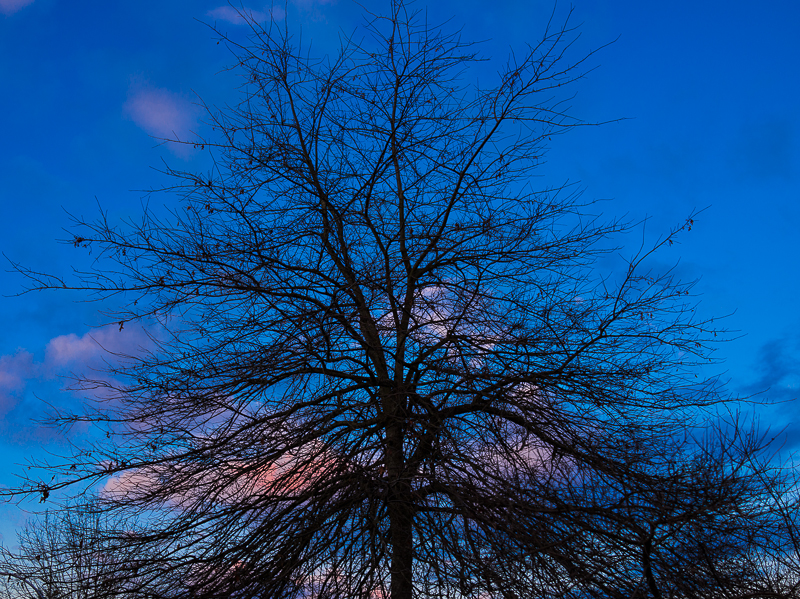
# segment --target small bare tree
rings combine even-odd
[[[711,323],[696,318],[688,285],[645,267],[650,251],[640,251],[618,272],[601,276],[595,259],[611,250],[624,225],[587,216],[588,207],[565,189],[536,190],[532,179],[551,136],[576,125],[560,104],[561,88],[581,77],[582,61],[567,62],[570,28],[547,28],[541,41],[503,65],[492,88],[473,87],[467,78],[475,50],[396,1],[389,15],[370,17],[364,42],[346,40],[338,57],[313,60],[277,27],[254,24],[246,45],[226,38],[243,78],[241,103],[209,114],[216,137],[194,142],[215,156],[214,168],[204,175],[170,170],[181,205],[164,218],[146,211],[140,223],[80,222],[72,244],[95,247],[98,268],[71,280],[25,271],[36,288],[71,288],[124,301],[115,323],[161,321],[154,350],[117,369],[101,400],[85,414],[57,416],[60,426],[88,420],[102,431],[96,444],[45,468],[48,476],[30,478],[18,492],[46,495],[56,488],[103,484],[102,509],[139,518],[138,547],[157,547],[151,562],[176,597],[590,597],[794,597],[798,587],[791,487],[786,476],[758,460],[763,446],[753,434],[715,432],[714,409],[726,399],[716,382],[696,378],[716,336]],[[693,224],[691,218],[655,245],[656,252]]]
[[[47,512],[39,521],[30,521],[18,535],[19,549],[13,551],[0,547],[0,576],[4,581],[4,596],[13,599],[99,599],[109,597],[129,599],[162,599],[170,596],[169,589],[160,586],[159,566],[151,545],[146,548],[136,544],[135,523],[111,520],[117,515],[94,510],[92,505],[79,505],[60,512]],[[151,555],[145,559],[143,550]]]

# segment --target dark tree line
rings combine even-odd
[[[137,223],[78,222],[72,244],[94,248],[97,268],[70,279],[27,271],[32,289],[71,288],[123,304],[110,318],[121,328],[138,321],[152,328],[155,350],[127,358],[111,380],[85,382],[104,391],[84,414],[56,414],[54,425],[93,424],[99,440],[30,476],[15,493],[43,496],[63,488],[78,490],[103,514],[137,524],[135,536],[98,531],[110,555],[137,551],[136,571],[118,559],[120,585],[108,595],[273,598],[552,597],[578,598],[689,597],[798,597],[796,489],[790,472],[771,466],[759,433],[717,418],[729,399],[717,381],[696,378],[714,348],[714,323],[697,318],[690,284],[647,268],[647,259],[693,226],[691,218],[649,249],[634,254],[620,271],[602,275],[597,260],[613,251],[625,224],[591,216],[592,207],[567,189],[538,189],[533,178],[551,137],[580,123],[566,114],[561,88],[582,77],[584,61],[569,61],[573,30],[549,25],[540,41],[502,64],[492,87],[474,86],[469,74],[477,49],[444,29],[430,26],[412,7],[396,1],[387,16],[370,16],[361,38],[345,39],[339,55],[316,60],[275,24],[252,24],[248,43],[227,39],[243,81],[239,104],[208,112],[214,137],[191,142],[212,153],[215,165],[206,174],[168,170],[178,202],[168,216],[146,211]],[[52,552],[86,578],[60,541]]]

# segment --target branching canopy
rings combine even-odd
[[[214,137],[191,142],[212,153],[215,167],[205,174],[169,170],[179,204],[167,217],[147,212],[139,223],[80,222],[73,243],[95,247],[98,268],[69,280],[28,272],[35,288],[71,287],[124,303],[114,322],[160,322],[153,351],[128,359],[87,414],[58,416],[61,425],[89,419],[109,435],[46,470],[57,480],[31,478],[20,492],[39,493],[104,483],[103,509],[139,518],[136,544],[153,548],[137,572],[158,572],[176,597],[501,597],[796,597],[797,551],[790,480],[757,459],[763,446],[757,435],[715,425],[711,416],[726,397],[715,380],[696,379],[699,363],[708,361],[715,334],[712,323],[695,318],[690,285],[646,268],[646,259],[693,225],[692,218],[614,273],[603,273],[596,260],[612,250],[625,225],[589,215],[590,207],[568,189],[538,189],[534,177],[551,137],[581,123],[564,113],[562,88],[583,76],[584,61],[569,61],[572,29],[549,25],[540,41],[501,66],[494,87],[475,87],[468,73],[477,51],[398,1],[387,16],[370,17],[363,42],[346,38],[338,57],[313,60],[278,26],[254,24],[246,45],[226,38],[243,78],[240,103],[209,113]]]

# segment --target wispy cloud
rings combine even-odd
[[[16,353],[10,355],[0,356],[0,418],[14,408],[19,400],[19,392],[25,388],[28,380],[38,376],[41,365],[35,362],[31,353],[23,349],[18,349]]]
[[[10,15],[29,5],[33,3],[34,0],[0,0],[0,12],[6,15]]]
[[[178,139],[185,141],[189,139],[197,122],[198,107],[175,93],[165,89],[132,83],[127,100],[123,106],[123,111],[126,117],[130,118],[136,125],[155,138],[171,140]],[[190,153],[190,146],[186,144],[170,144],[174,154],[184,157]]]
[[[293,3],[298,6],[305,9],[309,9],[316,8],[320,6],[331,5],[336,3],[336,0],[293,0]]]
[[[80,336],[74,334],[60,335],[50,340],[46,347],[43,360],[37,361],[32,353],[22,348],[18,349],[14,354],[0,356],[0,416],[7,414],[19,404],[27,388],[35,383],[51,380],[63,375],[84,373],[93,378],[108,378],[101,373],[106,369],[106,361],[113,359],[114,355],[132,355],[151,345],[151,341],[143,328],[131,326],[120,331],[117,327],[108,327],[95,330]]]
[[[285,15],[284,9],[278,7],[274,8],[268,12],[246,8],[236,9],[230,6],[223,6],[210,10],[206,15],[216,20],[225,21],[235,25],[241,25],[246,24],[248,20],[258,22],[264,22],[270,20],[270,13],[275,21],[279,21],[283,19]]]
[[[730,164],[739,176],[747,176],[759,179],[780,178],[789,179],[793,173],[793,159],[797,145],[796,135],[792,124],[789,120],[773,119],[743,125],[734,143],[730,145]]]
[[[329,6],[335,4],[337,0],[291,0],[292,4],[298,8],[304,14],[304,18],[319,22],[327,22],[327,17],[324,10],[326,6]]]
[[[794,399],[800,396],[798,385],[800,374],[800,357],[798,357],[798,348],[800,344],[797,340],[789,337],[768,341],[760,349],[756,368],[758,373],[758,380],[744,387],[744,393],[749,394],[763,394],[771,400],[785,400]]]
[[[270,9],[270,13],[274,21],[281,21],[286,18],[286,13],[283,7],[276,6]]]

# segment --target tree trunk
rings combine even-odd
[[[389,508],[392,549],[391,558],[391,599],[412,599],[413,541],[413,508],[410,502],[410,488],[397,493],[392,493],[391,502]],[[408,487],[407,483],[401,486]]]
[[[412,599],[413,541],[413,522],[414,512],[412,500],[410,480],[404,475],[405,463],[403,448],[403,424],[397,423],[387,427],[386,450],[387,473],[389,477],[388,512],[390,521],[391,557],[391,599]]]

